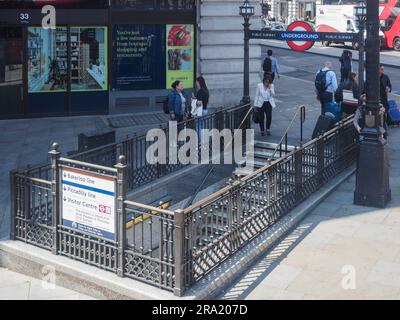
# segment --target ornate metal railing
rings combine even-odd
[[[48,169],[34,168],[21,173],[12,172],[10,176],[12,196],[12,220],[11,239],[20,240],[53,252],[115,273],[119,276],[136,279],[172,291],[179,295],[240,249],[327,182],[355,162],[357,147],[352,119],[348,118],[332,130],[240,180],[235,181],[217,192],[183,210],[170,211],[126,200],[126,196],[132,173],[132,163],[119,153],[129,151],[123,143],[117,144],[117,165],[92,164],[74,159],[61,158],[56,143],[50,153],[51,163]],[[60,173],[63,168],[83,171],[89,174],[99,175],[115,181],[115,200],[116,206],[115,229],[115,240],[65,226],[61,211],[61,180]],[[210,116],[209,125],[218,125],[222,128],[234,128],[239,126],[248,113],[248,109],[240,108]],[[90,155],[104,157],[109,161],[110,150],[116,150],[107,146],[103,151]],[[132,217],[130,228],[126,225],[126,216]],[[197,125],[197,122],[187,122],[186,125]]]
[[[51,251],[53,240],[53,235],[52,228],[53,224],[52,191],[52,185],[51,181],[44,180],[37,178],[28,177],[24,175],[13,172],[10,173],[11,183],[12,216],[11,237],[40,247]]]
[[[324,135],[307,143],[303,146],[240,180],[215,193],[184,210],[183,235],[184,242],[182,255],[183,259],[181,286],[184,288],[192,285],[270,226],[327,182],[352,164],[356,159],[357,147],[352,120],[348,119],[337,127]]]
[[[175,281],[174,246],[174,212],[137,203],[130,201],[124,201],[124,213],[134,215],[133,226],[126,232],[124,248],[124,275],[128,277],[146,282],[151,284],[155,284],[162,288],[169,289],[174,288]]]

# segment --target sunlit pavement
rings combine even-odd
[[[219,297],[219,299],[400,299],[400,148],[397,142],[400,138],[400,128],[389,128],[390,183],[392,194],[392,200],[384,210],[353,205],[353,194],[355,187],[355,175],[344,183],[300,223],[298,227],[255,263],[244,275]]]

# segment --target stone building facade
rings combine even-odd
[[[237,104],[242,99],[243,91],[244,45],[243,19],[239,14],[239,6],[243,4],[243,0],[201,0],[198,6],[198,34],[199,38],[198,45],[197,73],[205,77],[208,86],[210,90],[210,105],[215,107],[233,105]],[[250,40],[250,96],[252,98],[256,85],[260,81],[261,59],[261,47],[258,40]],[[260,1],[250,1],[255,8],[255,14],[250,21],[252,29],[261,29],[261,8]]]

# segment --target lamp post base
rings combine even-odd
[[[371,207],[384,208],[391,199],[391,192],[389,184],[389,169],[388,146],[386,141],[373,141],[362,141],[360,147],[358,162],[356,180],[356,189],[354,193],[354,204],[357,205]]]

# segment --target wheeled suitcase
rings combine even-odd
[[[315,126],[312,136],[312,140],[313,139],[321,135],[330,130],[334,127],[335,121],[335,119],[333,115],[320,115]]]
[[[389,108],[388,113],[388,124],[391,125],[399,125],[400,123],[400,110],[396,108]]]
[[[398,109],[397,105],[395,100],[388,100],[388,103],[389,109]]]
[[[342,118],[342,106],[339,104],[335,102],[329,102],[326,107],[327,112],[329,112],[333,114],[335,118],[335,122],[337,122],[341,120]]]

